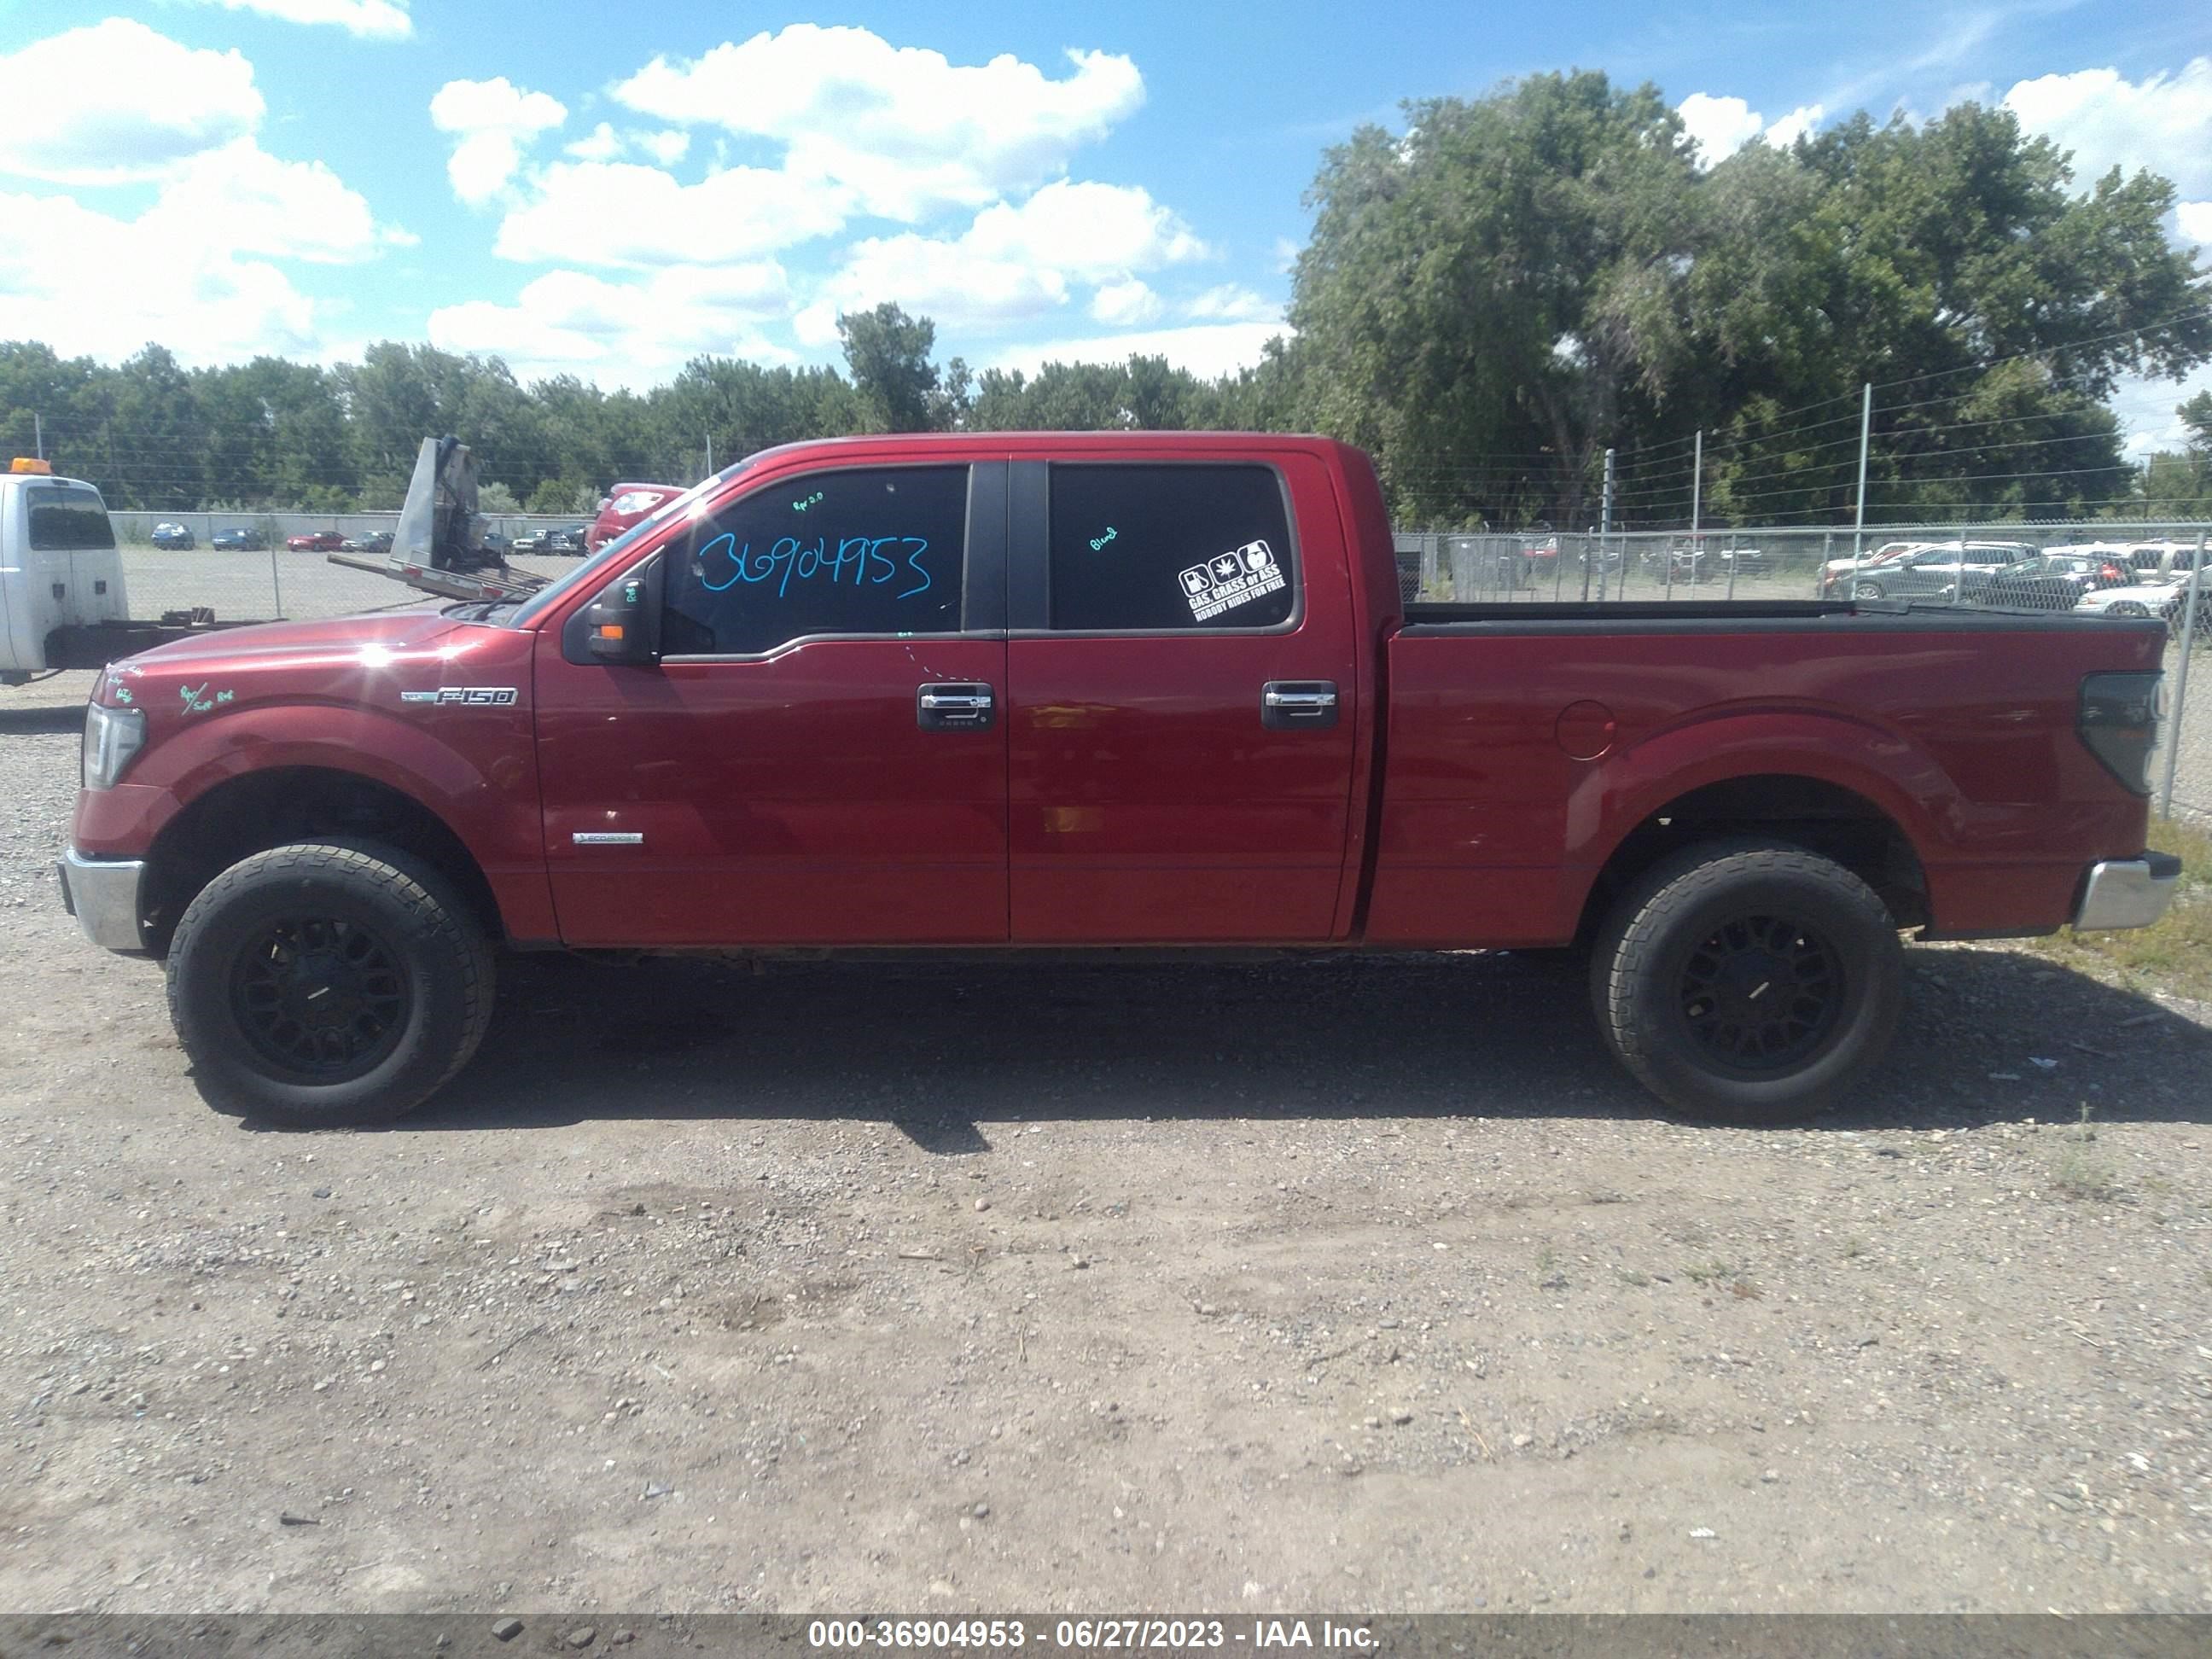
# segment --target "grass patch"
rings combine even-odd
[[[2181,884],[2167,915],[2150,928],[2079,933],[2069,929],[2032,944],[2047,957],[2077,969],[2114,969],[2133,981],[2154,983],[2160,990],[2198,1000],[2212,1000],[2212,834],[2179,821],[2153,821],[2148,836],[2151,848],[2179,855],[2184,866]]]
[[[1727,1264],[1717,1260],[1709,1262],[1688,1266],[1684,1270],[1685,1276],[1693,1283],[1702,1285],[1731,1276],[1735,1271]]]
[[[2087,1150],[2098,1140],[2090,1103],[2081,1103],[2078,1123],[2063,1133],[2062,1148],[2051,1162],[2051,1188],[2064,1196],[2079,1200],[2107,1203],[2119,1197],[2120,1188],[2116,1170],[2109,1159]]]

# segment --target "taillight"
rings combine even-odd
[[[2151,763],[2164,712],[2162,672],[2100,673],[2085,677],[2081,689],[2077,730],[2086,746],[2124,787],[2137,794],[2149,794]]]
[[[2100,567],[2100,577],[2108,582],[2119,583],[2123,579],[2123,573],[2114,565],[2107,563]]]

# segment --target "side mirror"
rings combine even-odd
[[[611,581],[573,619],[563,654],[571,661],[619,665],[650,665],[659,660],[663,562],[658,556]]]

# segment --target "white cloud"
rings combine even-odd
[[[1778,148],[1787,147],[1815,131],[1826,112],[1825,106],[1820,102],[1799,106],[1767,127],[1762,136],[1766,143]]]
[[[672,166],[684,157],[689,149],[690,138],[687,132],[673,129],[637,135],[635,141],[644,152],[664,167]]]
[[[1143,188],[1062,180],[1046,185],[1017,207],[1001,202],[982,210],[960,243],[973,256],[1029,263],[1081,280],[1103,280],[1117,274],[1204,258],[1210,251],[1173,212],[1155,204]]]
[[[266,153],[252,139],[240,139],[181,163],[155,204],[136,223],[153,247],[204,241],[239,253],[271,255],[319,263],[349,263],[368,258],[382,245],[405,245],[413,240],[408,232],[377,228],[366,199],[348,187],[323,162],[288,162]]]
[[[1100,287],[1092,297],[1089,312],[1095,319],[1112,326],[1131,326],[1154,320],[1164,308],[1158,295],[1140,278],[1132,277]]]
[[[4,295],[9,334],[42,340],[61,353],[117,361],[153,340],[167,347],[189,365],[240,361],[259,353],[310,358],[319,348],[314,307],[277,268],[264,261],[238,258],[215,227],[180,224],[150,212],[135,222],[100,213],[64,197],[42,198],[0,193],[0,295]]]
[[[1742,99],[1730,96],[1716,97],[1700,92],[1690,94],[1676,108],[1690,137],[1698,143],[1701,162],[1709,167],[1730,155],[1760,134],[1765,120]]]
[[[396,40],[410,38],[414,31],[407,0],[199,0],[200,3],[218,5],[228,10],[252,12],[274,20],[305,25],[335,25],[360,38]]]
[[[112,19],[37,42],[0,61],[0,170],[93,187],[142,180],[157,185],[152,203],[132,214],[107,212],[67,196],[0,195],[0,314],[9,334],[43,339],[62,352],[120,358],[155,340],[190,363],[231,361],[264,352],[312,358],[322,353],[315,304],[270,258],[331,264],[361,261],[415,239],[397,227],[378,225],[368,202],[320,161],[289,161],[264,151],[252,135],[265,110],[250,64],[237,53],[191,50],[130,20]]]
[[[1258,363],[1267,339],[1290,332],[1279,321],[1206,324],[1006,347],[985,366],[1033,373],[1046,362],[1119,363],[1132,355],[1159,356],[1202,378],[1212,379]]]
[[[1021,259],[986,257],[961,243],[909,234],[862,240],[849,251],[845,265],[824,285],[823,298],[831,307],[827,337],[820,314],[810,315],[801,337],[810,343],[826,344],[835,339],[834,313],[866,309],[889,300],[913,313],[927,315],[941,327],[979,331],[1000,327],[1051,312],[1066,301],[1069,284],[1062,273]]]
[[[1186,314],[1195,319],[1231,321],[1249,321],[1274,319],[1279,315],[1279,308],[1252,290],[1237,284],[1224,284],[1208,289],[1187,303],[1184,308]]]
[[[2197,203],[2212,195],[2212,57],[2191,59],[2178,74],[2155,74],[2132,83],[2112,68],[2091,69],[2018,82],[2004,94],[2003,102],[2028,131],[2047,137],[2075,154],[2075,185],[2085,189],[2112,167],[2147,168],[2174,180],[2182,197]]]
[[[1206,257],[1208,251],[1181,220],[1140,188],[1055,180],[1017,205],[1000,202],[982,210],[957,239],[931,238],[912,233],[861,240],[850,250],[843,266],[823,284],[818,305],[800,316],[800,338],[811,345],[834,340],[834,314],[891,301],[951,328],[988,331],[1043,314],[1066,304],[1075,284],[1102,285],[1093,312],[1103,320],[1146,321],[1145,316],[1109,319],[1097,306],[1142,305],[1139,294],[1125,287],[1138,272]]]
[[[791,171],[852,191],[866,213],[910,222],[945,206],[981,207],[1000,196],[1032,187],[1060,173],[1077,146],[1098,139],[1144,101],[1143,78],[1127,57],[1070,50],[1071,75],[1057,79],[1009,54],[980,65],[956,65],[934,50],[896,47],[867,29],[799,24],[719,46],[688,63],[658,58],[612,94],[626,106],[673,124],[704,125],[787,144]]]
[[[2175,210],[2178,227],[2184,238],[2202,246],[2212,246],[2212,200],[2179,203]]]
[[[488,81],[453,80],[443,85],[429,101],[432,125],[459,138],[448,161],[448,175],[457,197],[466,204],[480,205],[498,197],[520,167],[524,150],[539,132],[560,126],[568,117],[565,106],[547,94],[517,88],[501,76]]]
[[[1763,114],[1751,108],[1746,100],[1731,96],[1714,96],[1700,92],[1689,94],[1676,108],[1690,137],[1698,143],[1700,165],[1709,168],[1756,139],[1778,147],[1786,146],[1816,130],[1826,110],[1820,102],[1801,106],[1770,124]]]
[[[563,153],[577,159],[592,161],[611,161],[618,159],[625,149],[624,142],[609,122],[600,122],[586,137],[571,143],[563,147]]]
[[[189,48],[131,19],[112,18],[36,41],[0,59],[0,171],[62,184],[99,185],[155,177],[180,160],[254,131],[265,109],[251,64],[240,53]]]
[[[508,212],[500,228],[493,250],[501,257],[519,261],[576,262],[602,266],[639,267],[745,259],[836,231],[846,221],[846,203],[840,196],[779,170],[734,167],[687,186],[658,168],[627,163],[579,161],[556,163],[531,176],[529,201]]]
[[[757,325],[788,310],[787,277],[780,264],[769,259],[743,265],[672,267],[638,280],[613,281],[573,270],[552,270],[526,285],[513,305],[472,301],[438,309],[428,318],[428,337],[444,349],[499,354],[525,379],[571,372],[607,385],[626,384],[640,389],[669,380],[691,358],[704,353],[775,362],[796,361],[794,353],[766,339]]]

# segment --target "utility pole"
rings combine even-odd
[[[1605,452],[1598,556],[1599,568],[1598,596],[1601,603],[1606,598],[1607,573],[1606,562],[1615,487],[1615,450],[1609,446]]]
[[[44,459],[43,447],[42,416],[34,410],[34,453],[39,459]]]
[[[706,467],[707,476],[710,477],[714,476],[714,471],[713,461],[712,438],[710,430],[706,434]]]
[[[2185,605],[2179,641],[2180,658],[2170,719],[2171,729],[2165,739],[2166,753],[2160,812],[2160,817],[2171,820],[2179,745],[2179,739],[2188,694],[2190,667],[2200,609],[2203,602],[2207,534],[2200,531],[2184,601]]]
[[[1856,512],[1855,522],[1853,555],[1855,571],[1861,555],[1861,545],[1865,513],[1865,503],[1871,416],[1871,382],[1863,385],[1862,428],[1858,471]]]

